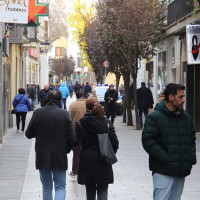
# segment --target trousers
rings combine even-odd
[[[24,131],[25,126],[26,116],[27,112],[17,112],[16,114],[16,118],[17,130],[21,129],[20,128],[20,118],[22,118],[22,126],[21,130]]]
[[[80,158],[80,154],[82,146],[80,141],[77,146],[73,147],[72,151],[73,149],[73,157],[72,170],[73,174],[77,175],[78,174],[78,170]]]
[[[158,173],[154,173],[153,176],[153,187],[154,185],[153,194],[153,199],[156,200],[180,200],[184,185],[185,179],[185,177],[176,177],[164,175]]]
[[[66,196],[66,170],[62,170],[46,169],[41,169],[39,170],[40,174],[40,179],[42,183],[43,187],[43,200],[53,200],[52,193],[53,187],[53,183],[54,181],[55,189],[55,200],[65,200]]]
[[[96,192],[97,194],[97,199],[100,200],[107,200],[108,192],[108,185],[100,185],[96,184],[92,184],[90,185],[86,185],[86,192],[87,200],[96,200]]]

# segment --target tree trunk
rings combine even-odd
[[[119,72],[115,74],[116,76],[116,90],[118,93],[119,89],[119,83],[121,75]]]
[[[126,123],[126,113],[127,115],[126,108],[127,110],[126,105],[126,97],[124,93],[123,107],[123,123]]]
[[[133,126],[132,111],[131,105],[130,92],[130,85],[129,87],[130,81],[130,72],[127,72],[123,74],[124,80],[125,95],[126,107],[128,120],[127,121],[127,126]]]
[[[139,130],[140,130],[139,119],[138,105],[137,98],[137,76],[136,76],[132,74],[133,81],[134,91],[134,96],[135,110],[136,124],[136,129]]]

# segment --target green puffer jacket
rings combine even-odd
[[[196,141],[195,133],[196,133],[193,122],[190,116],[183,111],[178,114],[174,112],[169,110],[166,106],[166,102],[164,101],[156,105],[155,111],[150,114],[147,118],[145,124],[142,135],[142,140],[143,146],[149,155],[149,167],[152,172],[158,173],[166,175],[180,177],[184,177],[190,174],[192,165],[196,164],[196,150],[195,139]]]

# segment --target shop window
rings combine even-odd
[[[157,82],[158,86],[158,93],[159,95],[162,91],[163,92],[164,89],[167,83],[167,73],[166,58],[166,51],[159,53],[158,54],[158,84]]]

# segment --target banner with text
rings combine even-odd
[[[14,23],[27,24],[28,22],[28,8],[29,0],[14,0],[16,1],[10,0],[0,0],[0,22],[10,23]]]
[[[187,64],[191,65],[196,64],[200,64],[200,51],[199,53],[200,47],[200,25],[187,25],[186,29],[187,37],[187,56],[188,60]]]

